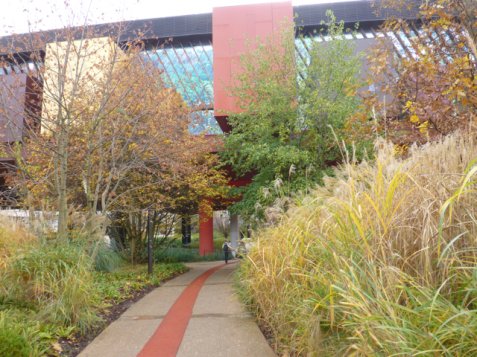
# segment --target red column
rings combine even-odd
[[[201,256],[212,253],[214,252],[213,237],[213,219],[212,212],[207,212],[203,209],[199,209],[199,252]]]

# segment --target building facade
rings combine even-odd
[[[380,37],[387,38],[394,48],[396,56],[403,56],[407,54],[411,36],[419,36],[418,22],[412,33],[380,32],[379,27],[392,13],[373,8],[373,1],[366,0],[292,7],[291,2],[246,5],[214,8],[213,13],[133,21],[125,23],[94,26],[89,33],[91,44],[90,51],[99,54],[83,65],[94,67],[96,62],[103,62],[123,48],[140,38],[143,57],[161,69],[163,83],[179,92],[191,110],[190,132],[194,133],[221,134],[228,131],[227,116],[239,110],[236,101],[230,94],[230,89],[240,71],[239,58],[248,50],[247,41],[279,36],[284,23],[295,23],[297,37],[289,39],[295,44],[296,60],[306,65],[309,58],[306,42],[310,40],[325,42],[329,40],[320,30],[327,19],[327,10],[332,10],[338,21],[343,21],[346,28],[357,29],[346,34],[347,38],[356,42],[357,50],[365,52]],[[46,121],[52,105],[58,105],[42,95],[42,87],[55,85],[55,73],[46,74],[47,81],[36,83],[29,74],[44,67],[48,61],[55,61],[74,54],[65,54],[64,35],[61,31],[49,31],[35,35],[41,38],[34,50],[25,46],[32,34],[0,39],[0,45],[4,54],[0,69],[0,98],[10,112],[0,114],[0,142],[11,143],[22,141],[24,127],[38,125],[43,128],[42,123],[31,123],[30,117],[33,112],[43,111],[41,118]],[[213,252],[213,219],[199,209],[200,221],[200,254]],[[236,246],[239,235],[238,217],[231,216],[232,244]],[[250,182],[250,177],[238,178],[231,176],[229,185],[240,186]],[[412,9],[398,15],[411,21],[415,20],[417,12]],[[14,165],[11,158],[4,157],[2,162]],[[76,29],[79,42],[84,34],[80,29]],[[6,186],[0,176],[0,185]]]

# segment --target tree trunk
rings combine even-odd
[[[68,162],[67,133],[65,128],[60,128],[60,132],[58,136],[58,206],[58,240],[66,240],[68,231],[67,223],[68,219],[67,185],[67,168]]]

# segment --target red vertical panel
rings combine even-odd
[[[213,8],[213,37],[214,59],[213,65],[214,75],[214,107],[216,116],[223,130],[227,128],[225,119],[228,113],[240,112],[235,99],[229,96],[229,92],[235,78],[239,73],[240,68],[238,64],[240,57],[247,49],[246,42],[255,40],[257,38],[265,39],[277,32],[285,21],[293,22],[293,11],[291,2],[247,5]]]

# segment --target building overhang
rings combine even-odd
[[[212,40],[212,13],[198,14],[128,21],[95,25],[88,28],[97,37],[110,35],[116,38],[119,43],[126,43],[141,38],[147,48],[170,43],[187,46],[201,43],[206,44]],[[362,1],[353,1],[295,6],[293,8],[294,17],[297,27],[307,32],[316,29],[320,29],[327,20],[327,11],[331,10],[339,21],[343,21],[345,25],[352,26],[356,23],[360,23],[360,28],[365,29],[379,26],[386,18],[398,16],[407,20],[417,20],[419,16],[419,1],[414,0],[415,4],[413,8],[400,11],[388,9],[377,10],[375,4],[379,5],[381,0],[366,0]],[[40,39],[38,51],[43,51],[42,44],[64,40],[66,34],[65,30],[50,30],[35,33],[14,35],[0,38],[0,54],[5,54],[12,49],[17,53],[27,53],[32,50],[24,44],[31,45],[35,38]],[[67,30],[79,38],[84,35],[83,26]]]

